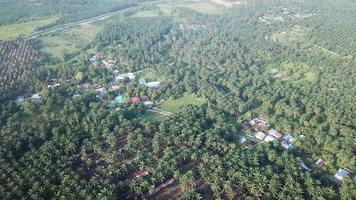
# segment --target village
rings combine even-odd
[[[97,83],[98,84],[82,83],[76,87],[79,92],[71,96],[75,98],[79,96],[84,92],[94,92],[102,107],[113,109],[117,111],[124,108],[130,104],[143,104],[146,109],[150,109],[156,112],[161,113],[164,115],[168,115],[173,114],[156,108],[165,101],[163,99],[152,101],[148,95],[140,96],[136,96],[128,97],[123,94],[120,89],[119,83],[128,80],[132,82],[138,81],[139,85],[152,89],[160,87],[161,83],[160,81],[147,81],[142,77],[135,76],[143,71],[143,70],[135,72],[119,73],[116,61],[111,59],[105,59],[103,52],[98,51],[93,56],[89,58],[90,63],[96,67],[100,67],[102,66],[106,68],[113,74],[114,78],[109,84]],[[35,104],[39,104],[43,101],[40,93],[36,93],[34,94],[25,94],[17,97],[15,101],[18,105],[24,105],[25,102],[31,102]],[[57,79],[52,79],[48,81],[47,89],[52,90],[60,86],[61,86],[62,82]],[[108,92],[115,93],[115,97],[110,99],[106,95]]]
[[[293,142],[295,142],[297,138],[288,133],[287,134],[283,134],[275,129],[269,129],[268,126],[267,120],[261,117],[257,117],[252,119],[252,120],[248,122],[244,122],[241,126],[241,131],[246,135],[239,135],[239,143],[244,144],[249,148],[253,148],[254,147],[253,143],[260,142],[265,143],[269,143],[274,142],[280,144],[284,149],[289,150],[294,149]],[[326,170],[327,166],[327,162],[320,158],[310,167],[304,162],[300,162],[300,166],[305,170],[310,172],[313,171],[318,172],[322,172]],[[328,174],[327,177],[339,185],[341,185],[344,178],[352,175],[351,169],[347,168],[339,168],[336,173],[332,176]],[[303,141],[306,136],[301,134],[298,138],[299,140]]]
[[[289,19],[292,20],[303,19],[312,17],[317,15],[314,13],[303,14],[299,13],[294,13],[296,12],[288,9],[289,8],[284,8],[281,10],[281,14],[277,14],[273,12],[271,12],[268,14],[266,14],[258,18],[259,22],[266,23],[264,24],[270,25],[274,23],[283,22],[284,22]]]

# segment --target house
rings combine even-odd
[[[115,77],[115,81],[122,80],[126,79],[124,78],[129,78],[131,80],[135,79],[135,75],[132,73],[128,73],[124,74],[119,74]]]
[[[277,131],[273,129],[272,129],[268,131],[268,134],[278,139],[280,139],[282,136],[282,134]]]
[[[116,61],[114,60],[106,60],[108,61],[104,60],[102,62],[106,68],[111,69],[116,66]]]
[[[300,162],[300,166],[307,171],[311,171],[311,170],[304,162]]]
[[[114,101],[119,104],[121,104],[125,103],[126,99],[124,96],[119,94],[120,95],[116,96]]]
[[[99,93],[105,93],[106,92],[106,88],[104,86],[100,85],[99,85],[95,87],[95,91]]]
[[[290,144],[295,140],[294,137],[289,134],[288,134],[283,137],[283,141],[287,143],[288,144]]]
[[[144,85],[148,84],[147,83],[145,79],[144,78],[140,78],[139,80],[139,84]]]
[[[271,142],[276,141],[276,138],[270,135],[267,135],[264,139],[265,142]]]
[[[254,126],[258,124],[265,124],[263,125],[267,126],[267,124],[266,120],[265,120],[261,118],[255,117],[257,118],[252,119],[249,123],[252,125],[250,126]]]
[[[242,144],[246,142],[247,141],[246,137],[242,136],[241,138],[240,136],[239,142]]]
[[[262,122],[258,122],[260,123],[255,124],[254,129],[256,132],[263,131],[267,126],[267,124]]]
[[[283,138],[283,140],[281,144],[282,146],[283,147],[287,149],[289,149],[293,148],[293,145],[292,144],[294,140],[294,137],[289,134],[287,136],[286,134]]]
[[[23,105],[25,100],[25,97],[23,96],[18,96],[15,101],[17,105]]]
[[[50,89],[52,89],[56,87],[60,86],[59,80],[57,79],[51,79],[49,82],[47,87]]]
[[[327,164],[327,162],[319,158],[316,162],[315,165],[315,167],[319,169],[320,170],[322,170],[326,168]]]
[[[342,178],[348,177],[351,173],[351,171],[347,168],[343,168],[345,169],[340,168],[334,176],[335,178],[341,181],[344,179]]]
[[[130,103],[141,103],[141,101],[140,97],[133,97],[130,99]]]
[[[263,140],[266,136],[266,134],[262,132],[256,132],[255,135],[256,138],[260,140]]]
[[[159,81],[151,82],[146,82],[146,80],[142,78],[139,80],[139,84],[143,85],[150,88],[156,88],[160,86],[160,82]]]
[[[152,108],[154,104],[152,101],[145,101],[142,103],[146,106],[144,107]]]
[[[244,129],[244,131],[250,129],[251,128],[250,124],[246,123],[243,123],[241,127],[243,131]]]
[[[36,104],[41,103],[41,99],[40,94],[36,93],[38,94],[34,94],[29,98],[31,102],[36,103]]]
[[[135,178],[138,178],[146,176],[150,173],[147,171],[140,171],[138,172],[137,172],[134,174]]]
[[[99,52],[96,52],[95,57],[98,58],[105,56],[103,55],[105,54],[101,51],[97,51]]]
[[[116,91],[120,89],[121,88],[117,85],[111,85],[110,87],[110,91]]]

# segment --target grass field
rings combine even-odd
[[[204,100],[190,95],[186,95],[184,96],[174,100],[169,100],[163,103],[160,108],[163,110],[174,113],[179,111],[182,106],[189,105],[199,105],[197,106],[204,104],[205,102]]]
[[[142,120],[151,122],[159,120],[164,118],[165,116],[160,114],[156,112],[149,111],[145,111],[147,112],[141,116],[140,117],[141,121]]]
[[[97,34],[105,27],[103,25],[95,24],[83,24],[83,25],[75,27],[49,35],[41,37],[41,40],[43,43],[44,48],[41,50],[52,55],[58,58],[63,58],[65,53],[72,53],[77,50],[92,42]]]
[[[140,18],[153,17],[159,16],[159,15],[158,11],[154,10],[142,10],[138,11],[131,16],[132,17]]]
[[[170,15],[172,10],[176,8],[188,8],[200,13],[207,14],[220,14],[224,11],[223,7],[209,1],[201,0],[195,1],[191,0],[188,0],[184,1],[171,3],[161,4],[158,6],[165,15]]]
[[[22,36],[27,36],[35,32],[35,29],[39,27],[51,24],[57,21],[60,17],[51,17],[39,20],[22,23],[6,25],[4,26],[0,26],[0,40],[6,40],[15,39]]]
[[[291,43],[303,41],[304,36],[306,35],[307,30],[304,29],[300,26],[294,26],[292,29],[276,33],[272,34],[271,37],[272,41],[283,44],[288,45],[293,44]]]
[[[291,83],[298,84],[311,83],[315,81],[316,79],[316,74],[311,70],[310,66],[307,65],[303,63],[300,63],[287,61],[280,64],[267,66],[271,69],[268,70],[272,77],[280,79],[284,81],[293,82]]]

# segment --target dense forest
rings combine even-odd
[[[6,41],[0,43],[0,199],[254,199],[352,199],[356,196],[355,171],[355,129],[356,61],[355,24],[356,2],[351,0],[273,1],[254,0],[240,1],[204,1],[184,2],[178,1],[142,4],[137,1],[91,1],[23,2],[43,7],[40,13],[33,8],[6,16],[0,24],[18,22],[34,13],[44,16],[63,13],[62,23],[96,15],[121,5],[140,5],[105,22],[102,29],[90,44],[60,59],[43,52],[44,45],[40,39]],[[268,143],[256,139],[252,129],[244,130],[245,122],[258,117],[265,119],[269,127],[296,138],[291,149],[285,149],[279,140]],[[172,102],[189,95],[204,102],[198,105],[189,102],[173,112],[165,108],[161,102]],[[341,169],[351,172],[340,181],[333,176]],[[213,5],[222,11],[215,14],[202,12]],[[319,170],[316,163],[321,158],[326,166]],[[77,4],[83,10],[72,15]],[[40,101],[34,100],[36,92],[40,95]],[[159,117],[153,118],[152,112],[159,113]],[[156,83],[160,86],[150,86],[147,82]],[[26,100],[19,103],[19,95]],[[9,8],[16,5],[7,1]],[[151,102],[153,107],[147,107],[146,102]],[[247,142],[241,142],[241,138],[247,138]]]

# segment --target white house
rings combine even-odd
[[[272,129],[268,131],[268,134],[278,139],[280,139],[282,136],[282,134],[277,131],[273,129]]]
[[[262,132],[256,132],[255,135],[256,138],[260,140],[263,140],[265,138],[266,134]]]
[[[146,85],[147,87],[152,88],[156,88],[160,86],[160,82],[158,81],[154,82],[147,82]]]
[[[264,139],[265,142],[271,142],[276,141],[276,138],[270,135],[267,135]]]
[[[344,169],[340,168],[334,176],[335,178],[341,181],[342,181],[344,177],[348,177],[351,173],[349,169]]]
[[[30,98],[30,100],[34,103],[39,104],[37,103],[41,103],[41,99],[40,94],[36,93],[37,94],[33,94]]]

